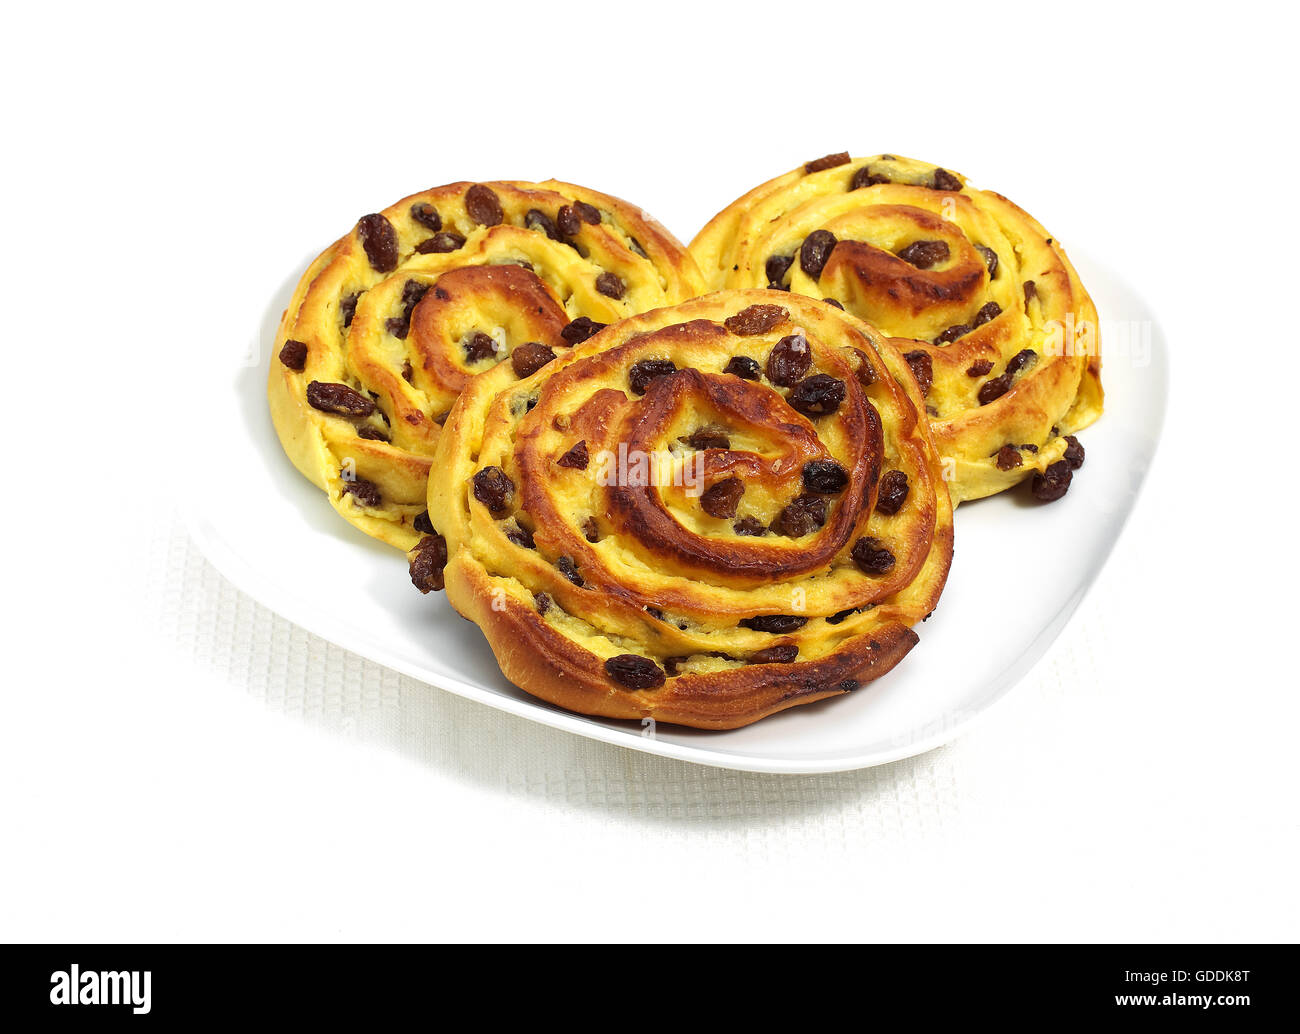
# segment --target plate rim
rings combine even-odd
[[[1095,585],[1142,498],[1149,473],[1159,452],[1168,411],[1171,378],[1170,357],[1163,331],[1164,325],[1151,301],[1133,289],[1115,268],[1087,261],[1087,265],[1136,296],[1151,318],[1154,362],[1149,369],[1156,370],[1161,381],[1152,389],[1160,404],[1150,455],[1113,535],[1086,579],[1019,656],[998,678],[980,706],[932,733],[888,748],[823,758],[775,757],[720,750],[711,746],[671,742],[565,711],[532,697],[511,697],[453,676],[433,673],[390,653],[386,647],[258,572],[233,549],[212,522],[203,516],[194,487],[189,481],[176,505],[183,524],[201,553],[226,580],[267,609],[308,632],[361,657],[429,685],[547,727],[628,749],[685,762],[736,771],[783,775],[827,774],[865,769],[924,754],[955,740],[995,709],[1038,664]]]

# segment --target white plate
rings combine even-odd
[[[857,693],[792,709],[736,731],[707,732],[591,718],[563,712],[516,689],[501,676],[483,636],[454,613],[440,593],[422,597],[410,586],[404,557],[348,526],[284,457],[270,423],[265,400],[265,366],[276,323],[294,288],[289,280],[266,311],[259,343],[243,366],[208,379],[213,437],[206,462],[184,464],[187,469],[238,471],[237,492],[224,477],[193,487],[185,509],[190,530],[208,559],[231,581],[264,605],[328,641],[435,686],[553,727],[638,750],[715,766],[762,772],[805,773],[860,769],[924,752],[950,740],[1021,678],[1059,634],[1103,564],[1134,503],[1155,449],[1165,409],[1168,373],[1164,343],[1150,309],[1112,274],[1082,261],[1079,269],[1101,312],[1107,413],[1082,436],[1088,458],[1066,498],[1046,506],[1033,504],[1022,491],[964,505],[957,510],[955,557],[947,587],[935,614],[917,630],[922,641],[897,669]],[[1028,544],[1028,563],[1014,560]]]

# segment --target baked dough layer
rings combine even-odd
[[[818,300],[763,291],[725,291],[625,319],[522,379],[506,363],[471,381],[454,405],[436,449],[428,493],[429,516],[446,545],[445,587],[453,607],[482,628],[507,679],[535,696],[582,713],[718,729],[741,726],[784,709],[856,689],[891,669],[918,642],[913,627],[935,608],[952,555],[952,510],[915,376],[903,358],[869,325]]]
[[[361,220],[351,232],[325,250],[305,272],[282,319],[270,364],[268,391],[271,414],[284,449],[299,471],[326,493],[337,512],[362,531],[406,551],[418,541],[431,457],[447,413],[469,377],[508,359],[523,344],[534,343],[560,351],[581,335],[570,325],[581,317],[601,324],[698,294],[703,280],[681,243],[635,205],[589,189],[556,181],[537,183],[503,181],[479,184],[458,182],[415,194]]]
[[[1062,460],[1071,444],[1065,439],[1094,422],[1102,412],[1098,315],[1062,246],[1034,218],[998,193],[970,188],[964,177],[928,163],[890,155],[854,159],[843,153],[812,162],[758,186],[719,212],[689,245],[711,289],[773,287],[838,302],[888,335],[920,372],[935,442],[946,462],[954,504],[1000,492]]]

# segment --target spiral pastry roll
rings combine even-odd
[[[702,281],[694,261],[666,230],[629,203],[576,185],[554,182],[453,183],[406,198],[385,210],[363,217],[351,232],[322,253],[305,273],[281,322],[269,375],[270,410],[283,447],[299,470],[326,493],[339,513],[358,528],[405,551],[415,545],[428,525],[424,510],[430,459],[451,406],[471,377],[502,363],[508,377],[525,376],[609,322],[698,294]]]
[[[888,334],[916,372],[954,503],[997,493],[1032,475],[1034,495],[1047,501],[1063,495],[1084,454],[1074,434],[1097,419],[1102,409],[1097,312],[1061,246],[1034,218],[997,193],[968,188],[963,177],[930,164],[889,155],[856,160],[843,153],[819,159],[755,188],[716,215],[689,246],[712,288],[761,287],[833,300]]]
[[[720,292],[621,321],[522,380],[504,365],[470,382],[453,408],[434,457],[440,475],[429,480],[429,514],[442,534],[427,536],[413,553],[412,577],[422,589],[444,586],[455,609],[481,626],[507,679],[538,697],[579,712],[618,718],[650,718],[701,728],[735,728],[789,707],[852,691],[890,670],[918,640],[911,627],[931,613],[945,581],[952,550],[951,506],[911,369],[866,324],[820,301],[762,291]]]

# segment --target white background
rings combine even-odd
[[[6,13],[4,215],[6,467],[4,712],[0,719],[0,937],[7,939],[620,939],[1295,940],[1298,931],[1295,617],[1295,252],[1300,176],[1295,150],[1293,29],[1247,3],[1218,8],[967,4],[437,4],[214,7],[30,6]],[[1065,242],[1119,270],[1157,309],[1172,349],[1173,389],[1163,444],[1137,512],[1072,626],[1021,685],[958,743],[907,762],[840,776],[774,777],[696,768],[577,739],[430,689],[314,639],[241,596],[192,549],[173,512],[177,485],[201,463],[214,491],[239,492],[239,472],[185,452],[185,426],[217,403],[187,360],[226,352],[236,364],[258,339],[269,297],[358,217],[417,189],[455,179],[565,177],[637,201],[687,240],[713,211],[761,179],[839,149],[933,159],[1019,201]],[[1071,543],[1028,540],[1012,566]]]

